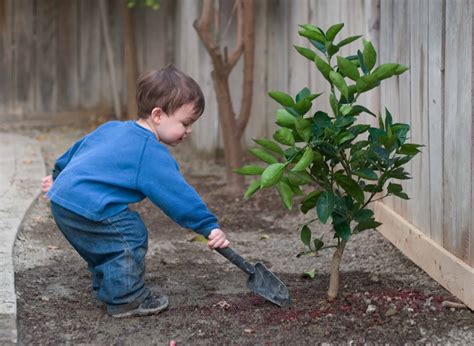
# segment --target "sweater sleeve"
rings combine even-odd
[[[219,227],[216,216],[210,212],[195,189],[189,185],[179,171],[177,164],[165,147],[160,144],[147,143],[144,150],[141,161],[137,178],[137,188],[157,206],[169,217],[181,226],[192,230],[208,238],[211,230]]]
[[[70,161],[87,136],[85,136],[68,149],[65,153],[56,160],[54,167],[52,171],[52,174],[53,182],[57,177]]]

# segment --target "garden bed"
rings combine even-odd
[[[108,317],[102,304],[92,297],[90,275],[83,260],[75,253],[57,229],[50,215],[48,202],[42,199],[37,202],[25,220],[15,247],[16,283],[18,298],[18,330],[20,344],[92,343],[97,344],[125,343],[132,344],[166,343],[173,340],[187,344],[233,343],[238,344],[312,344],[316,342],[405,342],[474,343],[474,315],[470,310],[446,308],[442,301],[458,301],[406,258],[376,231],[365,231],[348,243],[341,267],[340,299],[330,304],[325,300],[331,251],[324,251],[317,257],[295,257],[303,248],[297,229],[306,219],[296,211],[288,213],[274,191],[266,190],[259,192],[249,200],[231,197],[226,193],[223,167],[214,161],[197,159],[185,144],[175,152],[187,179],[194,186],[218,217],[234,248],[252,262],[261,261],[287,284],[294,304],[282,310],[245,289],[246,275],[203,244],[190,241],[196,235],[177,226],[148,201],[133,206],[142,216],[149,229],[150,241],[147,261],[146,282],[152,288],[170,296],[170,307],[160,315],[119,320]],[[83,129],[60,128],[51,130],[17,130],[41,141],[48,169],[52,166],[55,158],[84,133]],[[316,269],[315,279],[303,278],[301,273]]]

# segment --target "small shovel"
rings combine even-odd
[[[254,265],[251,264],[230,248],[219,248],[215,250],[246,273],[249,277],[247,281],[247,287],[253,292],[281,307],[282,306],[290,305],[291,301],[288,290],[284,283],[275,275],[266,268],[262,263],[258,262]]]

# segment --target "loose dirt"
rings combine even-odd
[[[48,201],[39,199],[25,219],[15,247],[16,281],[18,301],[19,344],[49,344],[68,343],[107,344],[166,344],[174,339],[178,344],[290,344],[387,342],[392,343],[421,342],[474,344],[474,315],[470,310],[445,308],[441,302],[458,300],[407,259],[376,231],[366,231],[351,240],[344,255],[341,271],[340,297],[334,304],[325,301],[331,250],[324,251],[317,257],[296,257],[304,248],[299,238],[298,227],[310,217],[286,211],[274,191],[261,191],[249,200],[229,196],[226,192],[223,167],[220,161],[198,159],[189,146],[184,145],[174,152],[185,176],[219,218],[235,250],[252,262],[261,261],[287,284],[293,303],[291,307],[282,309],[249,292],[245,287],[246,275],[218,254],[207,249],[205,244],[191,241],[196,235],[177,226],[148,201],[133,206],[142,216],[149,229],[150,243],[147,259],[146,281],[150,288],[167,294],[170,298],[170,307],[160,315],[119,320],[108,317],[102,304],[92,296],[90,275],[85,264],[61,235],[50,215]],[[85,129],[65,127],[47,130],[21,128],[16,131],[41,140],[48,170],[55,158],[84,133]],[[329,229],[316,225],[312,231],[329,239]],[[304,278],[302,273],[314,269],[316,273],[314,279]]]

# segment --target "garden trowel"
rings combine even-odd
[[[266,268],[263,264],[258,262],[254,265],[251,264],[230,248],[219,248],[215,250],[250,276],[247,281],[247,287],[253,292],[257,294],[279,306],[291,305],[291,301],[288,290],[284,283],[275,275]]]

